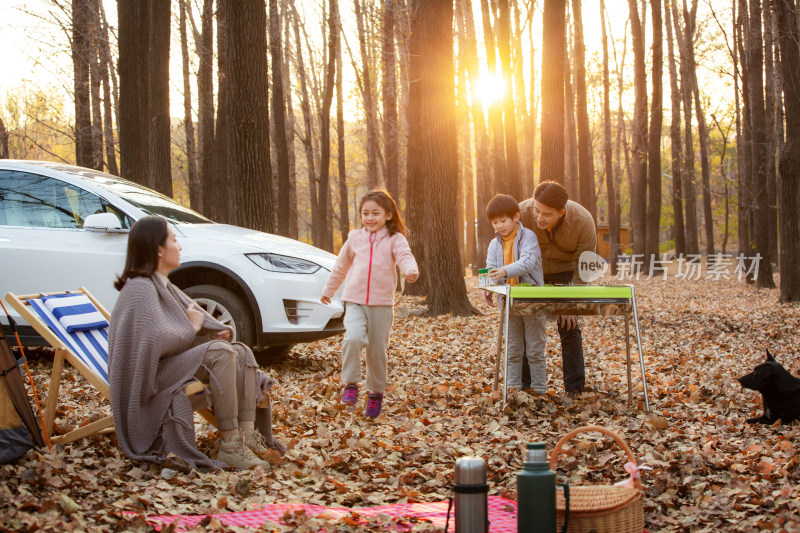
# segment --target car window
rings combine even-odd
[[[27,172],[3,170],[0,173],[0,224],[27,227],[62,228],[72,229],[81,228],[86,217],[94,213],[111,212],[117,215],[124,227],[129,227],[130,219],[94,194],[59,180]]]

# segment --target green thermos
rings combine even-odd
[[[517,475],[517,530],[521,533],[538,532],[555,533],[557,525],[556,511],[555,473],[550,470],[544,442],[528,443],[523,468]]]

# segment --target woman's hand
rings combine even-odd
[[[215,332],[214,338],[221,340],[228,341],[230,342],[232,339],[232,331],[230,328],[226,328],[226,329]]]
[[[328,305],[331,303],[331,299],[330,298],[326,296],[322,296],[320,299],[321,303]]]
[[[202,327],[204,320],[204,316],[200,310],[196,306],[196,304],[192,303],[187,307],[186,312],[187,317],[191,323],[194,328],[196,333],[198,333]]]
[[[419,277],[419,273],[415,271],[414,271],[407,273],[405,277],[407,282],[412,283],[416,281]]]

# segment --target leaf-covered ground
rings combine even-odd
[[[477,290],[469,290],[472,301],[486,316],[424,318],[408,313],[422,304],[411,297],[400,298],[390,351],[389,382],[384,414],[374,421],[362,417],[363,404],[350,412],[338,403],[341,388],[339,338],[298,346],[290,357],[265,368],[279,383],[273,396],[276,433],[291,448],[284,458],[273,458],[271,471],[185,473],[127,461],[111,436],[98,436],[49,451],[31,452],[14,464],[0,466],[0,530],[122,531],[148,529],[143,516],[162,514],[206,514],[254,509],[273,502],[298,502],[342,506],[365,506],[404,501],[437,501],[448,498],[456,458],[475,454],[487,461],[491,493],[515,499],[515,480],[526,441],[544,440],[550,450],[561,435],[580,425],[599,424],[620,432],[640,461],[654,469],[643,474],[647,531],[800,531],[800,425],[773,427],[747,425],[745,418],[761,415],[759,394],[742,389],[735,380],[763,360],[766,347],[795,375],[800,375],[800,357],[796,349],[800,320],[800,307],[778,303],[777,290],[757,290],[738,281],[637,280],[636,286],[652,413],[645,413],[638,366],[634,367],[635,407],[627,408],[624,326],[620,318],[582,317],[588,387],[595,389],[578,398],[564,396],[556,328],[548,321],[548,395],[514,393],[506,410],[501,412],[501,394],[492,391],[497,311],[484,305]],[[625,478],[623,453],[601,434],[584,434],[558,458],[559,476],[574,484],[611,483]],[[109,410],[82,378],[70,370],[62,388],[58,425],[63,429],[92,420]],[[352,518],[335,522],[299,516],[287,526],[266,525],[265,530],[389,531],[391,520],[358,525]],[[50,358],[42,350],[29,352],[40,391],[49,380]],[[197,418],[199,447],[213,454],[214,431]],[[218,522],[208,519],[205,529],[222,529]],[[415,531],[432,530],[423,523],[414,525]]]

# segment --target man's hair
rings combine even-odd
[[[552,181],[546,181],[539,184],[535,190],[533,195],[535,200],[551,208],[559,210],[564,209],[568,200],[568,194],[565,188],[559,183]]]
[[[496,194],[488,203],[486,209],[487,218],[491,221],[502,216],[506,216],[512,219],[516,214],[520,213],[519,204],[512,196],[500,194]]]

